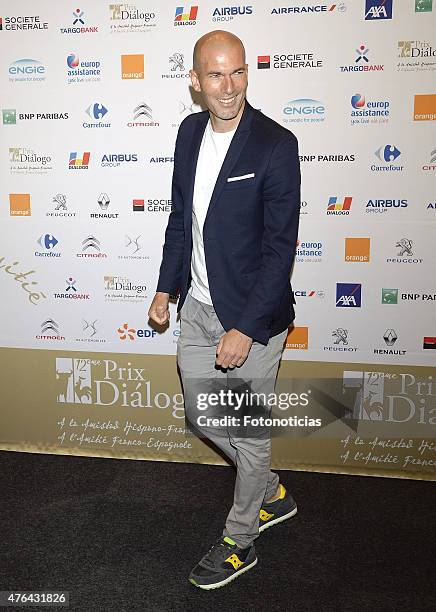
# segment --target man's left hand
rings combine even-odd
[[[240,366],[245,362],[251,347],[253,340],[252,338],[235,329],[231,329],[222,336],[218,344],[216,354],[217,354],[216,365],[225,369]]]

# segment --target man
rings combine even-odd
[[[172,190],[173,210],[169,217],[157,290],[149,311],[150,318],[161,325],[169,321],[169,296],[180,292],[179,306],[181,326],[177,355],[184,391],[186,417],[200,433],[214,442],[237,467],[233,506],[228,515],[222,536],[192,570],[189,580],[202,589],[219,588],[255,565],[257,560],[253,542],[263,530],[294,515],[297,510],[294,500],[279,481],[278,475],[270,471],[271,443],[269,435],[245,435],[238,429],[200,424],[197,400],[199,393],[213,389],[214,383],[224,380],[231,385],[249,381],[251,391],[273,392],[279,363],[289,323],[294,319],[293,296],[289,279],[296,246],[300,199],[300,176],[297,140],[293,134],[249,105],[246,98],[248,68],[242,42],[230,32],[213,31],[200,38],[195,45],[191,81],[194,90],[201,93],[208,110],[188,116],[181,124],[176,141]]]

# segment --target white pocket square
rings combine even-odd
[[[244,175],[232,177],[227,178],[227,182],[232,182],[236,181],[243,180],[255,177],[255,173],[250,173]]]

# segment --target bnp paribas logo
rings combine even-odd
[[[382,296],[381,300],[382,304],[398,304],[398,290],[396,287],[395,289],[389,288],[382,288]]]
[[[2,115],[3,125],[16,125],[16,110],[14,109],[2,109]]]

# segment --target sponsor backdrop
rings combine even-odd
[[[0,244],[1,380],[0,447],[24,451],[177,461],[223,463],[223,459],[205,443],[184,434],[183,401],[174,359],[179,331],[175,304],[171,304],[171,326],[163,334],[148,324],[147,311],[156,286],[166,224],[171,208],[171,178],[175,137],[182,118],[201,109],[188,86],[194,40],[211,29],[229,29],[245,41],[249,68],[249,101],[297,135],[300,144],[302,195],[299,240],[292,280],[297,303],[295,327],[289,330],[279,379],[301,378],[316,388],[316,379],[334,379],[343,395],[356,390],[351,422],[333,408],[311,407],[325,418],[322,429],[273,438],[273,460],[275,467],[434,479],[436,463],[434,385],[436,342],[434,240],[436,221],[436,4],[433,0],[261,1],[239,4],[208,1],[181,5],[176,2],[84,2],[80,5],[44,1],[4,3],[0,17],[1,140],[0,155]]]

